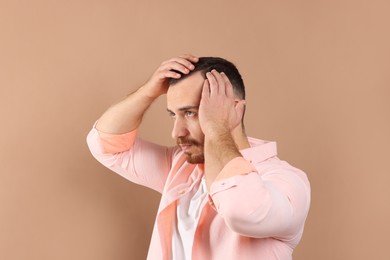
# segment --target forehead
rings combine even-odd
[[[167,93],[167,108],[173,111],[179,109],[183,107],[192,106],[198,106],[200,102],[201,95],[204,79],[200,72],[197,72],[192,75],[185,78],[172,86],[169,87]]]

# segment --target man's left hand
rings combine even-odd
[[[232,84],[225,73],[214,70],[210,72],[206,73],[206,78],[203,87],[199,110],[199,117],[200,125],[206,137],[209,135],[220,134],[230,132],[241,123],[244,111],[245,100],[239,100],[235,97]]]

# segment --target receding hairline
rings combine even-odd
[[[206,73],[210,72],[214,69],[219,72],[224,72],[229,79],[233,87],[234,92],[237,97],[241,99],[245,99],[245,86],[241,75],[236,65],[232,62],[223,58],[219,57],[199,57],[199,61],[194,64],[195,68],[187,74],[184,74],[178,71],[175,71],[182,76],[179,78],[171,78],[169,81],[169,86],[173,86],[178,83],[196,73],[201,73],[202,77],[206,80]]]
[[[171,78],[171,80],[169,82],[169,87],[173,86],[184,80],[193,76],[197,76],[195,75],[200,74],[205,81],[206,77],[206,73],[208,73],[204,70],[198,70],[198,71],[187,73],[189,74],[184,74],[180,73],[181,77],[179,78]]]

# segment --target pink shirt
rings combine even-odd
[[[304,172],[277,158],[276,143],[249,138],[251,148],[239,151],[243,155],[230,161],[221,171],[212,185],[208,195],[201,205],[201,212],[195,234],[191,259],[198,260],[212,259],[219,260],[250,260],[254,259],[275,260],[292,260],[292,252],[301,239],[310,204],[310,184]],[[203,177],[203,165],[186,163],[186,156],[176,147],[166,147],[147,142],[136,137],[136,131],[120,135],[113,135],[100,132],[93,128],[87,138],[88,145],[95,158],[110,169],[131,181],[158,191],[162,195],[151,240],[148,256],[149,260],[171,260],[172,224],[175,217],[178,198],[189,191],[193,182]]]

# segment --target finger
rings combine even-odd
[[[221,93],[226,94],[225,91],[226,93],[225,87],[226,89],[225,85],[225,81],[221,75],[217,70],[213,69],[211,72],[214,76],[216,80],[218,85],[217,84],[218,88],[218,93]]]
[[[161,74],[163,79],[164,78],[175,78],[177,79],[181,77],[181,74],[170,70],[166,71],[163,71]]]
[[[205,97],[205,99],[208,98],[210,95],[210,85],[208,79],[205,79],[203,86],[202,93],[202,99],[200,100],[204,100]]]
[[[192,62],[193,63],[197,63],[199,60],[200,59],[196,56],[189,54],[184,54],[178,57],[186,59]]]
[[[229,79],[225,73],[223,72],[222,71],[221,75],[225,83],[226,87],[226,95],[229,97],[234,97],[234,92],[233,87]]]
[[[217,81],[215,77],[211,72],[208,72],[207,71],[206,76],[209,82],[210,90],[210,95],[217,94],[218,94],[218,85]]]
[[[177,62],[171,62],[169,63],[163,64],[160,68],[161,71],[169,71],[174,70],[178,72],[180,72],[184,74],[187,74],[191,71],[188,68]]]
[[[168,60],[162,63],[162,65],[173,64],[178,63],[176,64],[180,64],[189,70],[193,70],[195,67],[193,63],[189,60],[185,58],[179,57]]]

